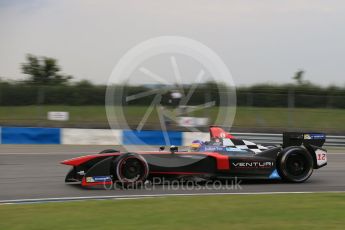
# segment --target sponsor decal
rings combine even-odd
[[[245,150],[238,148],[230,147],[226,147],[226,151],[231,152],[245,152]]]
[[[225,151],[225,148],[220,146],[205,146],[204,149],[206,151]]]
[[[86,177],[86,182],[89,183],[95,182],[93,178],[94,177]]]
[[[96,176],[94,177],[86,177],[86,182],[89,183],[100,182],[104,182],[111,181],[112,180],[110,176]]]
[[[276,169],[271,173],[271,176],[270,174],[269,179],[281,179],[281,178],[278,173]]]
[[[310,135],[308,134],[304,134],[304,138],[305,140],[312,139]]]
[[[202,150],[205,151],[209,151],[218,152],[222,151],[233,152],[245,152],[245,150],[238,148],[234,147],[230,147],[216,146],[204,146]]]
[[[314,139],[325,139],[325,134],[310,134],[311,138]]]
[[[109,176],[97,176],[93,177],[93,178],[95,182],[100,182],[111,181],[111,177]]]
[[[317,133],[313,133],[315,134],[304,134],[304,138],[305,140],[316,139],[325,139],[325,134]]]
[[[274,162],[268,161],[250,161],[246,162],[232,162],[232,165],[236,168],[270,168],[274,166]]]

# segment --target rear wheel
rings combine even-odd
[[[283,150],[279,155],[277,162],[277,167],[279,175],[285,180],[291,182],[300,183],[306,181],[311,175],[313,171],[313,159],[310,153],[305,149],[301,147],[293,146],[295,147],[289,147]]]
[[[117,181],[126,186],[131,185],[138,186],[136,185],[143,184],[146,180],[149,172],[149,168],[147,163],[145,159],[140,155],[135,153],[127,153],[117,157],[117,158],[114,163],[115,165],[115,176]]]

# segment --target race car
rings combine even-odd
[[[276,146],[269,146],[259,145],[249,141],[238,139],[218,126],[213,126],[209,128],[210,140],[206,141],[196,140],[186,149],[180,150],[175,146],[170,146],[167,151],[163,145],[156,151],[121,152],[113,149],[104,150],[98,154],[83,156],[63,161],[60,163],[72,166],[64,181],[68,183],[73,182],[79,183],[83,186],[92,186],[110,184],[117,182],[129,185],[149,181],[156,177],[163,178],[196,178],[208,180],[223,179],[280,179],[289,182],[301,183],[307,180],[312,174],[314,169],[321,168],[327,164],[327,151],[322,148],[326,138],[324,133],[306,133],[288,132],[283,134],[283,144]]]

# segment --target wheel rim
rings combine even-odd
[[[142,161],[139,159],[134,157],[131,157],[124,159],[121,163],[119,167],[120,167],[119,173],[122,180],[128,182],[134,182],[140,180],[144,176],[146,172],[146,168]]]
[[[310,165],[307,158],[301,154],[296,153],[292,153],[294,154],[289,155],[286,162],[286,169],[289,174],[295,177],[304,177],[309,174],[310,169]]]

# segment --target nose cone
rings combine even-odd
[[[99,155],[88,155],[86,156],[78,157],[66,160],[65,160],[59,163],[66,165],[77,166],[82,164],[86,162],[95,158],[99,157]]]

